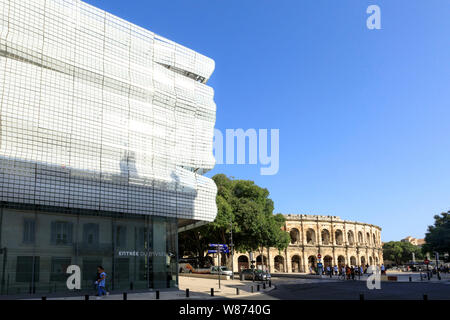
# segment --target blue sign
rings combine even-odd
[[[317,267],[318,265],[318,268],[322,268],[323,266],[323,264],[322,263],[318,263]]]
[[[216,247],[223,248],[227,248],[229,247],[225,244],[209,244],[209,247],[213,247],[218,248]]]
[[[222,249],[222,248],[218,251],[221,253],[229,253],[229,249]],[[217,253],[217,250],[208,250],[208,253]]]

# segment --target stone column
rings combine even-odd
[[[274,259],[276,255],[274,256],[273,256],[269,253],[267,258],[268,258],[269,273],[270,272],[275,272]],[[270,252],[270,249],[269,250]]]
[[[285,273],[290,273],[292,271],[291,266],[292,268],[291,264],[290,255],[287,249],[285,251]]]
[[[302,248],[302,262],[303,272],[308,272],[307,265],[307,258],[305,256],[305,249],[303,245]]]

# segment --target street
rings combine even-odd
[[[428,295],[428,300],[445,300],[450,299],[450,282],[446,281],[441,283],[431,282],[381,282],[381,290],[369,290],[366,286],[366,281],[349,281],[310,279],[282,278],[275,278],[271,281],[277,288],[270,292],[256,296],[249,297],[244,299],[259,300],[328,300],[360,300],[360,294],[364,294],[364,300],[422,300],[424,294]]]

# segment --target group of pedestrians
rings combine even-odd
[[[340,277],[344,279],[351,280],[349,279],[355,280],[356,275],[357,276],[361,276],[368,273],[369,268],[369,267],[368,263],[365,267],[361,266],[352,266],[344,265],[339,268],[336,264],[332,268],[329,264],[325,270],[326,274],[331,278],[335,275]],[[384,265],[381,265],[381,273],[385,275],[385,269]]]

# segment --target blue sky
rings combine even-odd
[[[261,176],[258,165],[218,165],[209,175],[221,173],[244,179],[250,179],[270,190],[276,212],[335,215],[345,219],[372,223],[382,227],[382,241],[398,240],[408,235],[423,237],[428,225],[433,223],[433,215],[450,209],[450,18],[450,1],[442,0],[412,1],[362,0],[252,0],[88,0],[87,2],[213,58],[216,62],[216,71],[208,84],[216,89],[217,127],[223,131],[228,128],[280,128],[280,170],[276,176]],[[366,25],[366,8],[372,4],[380,5],[382,30],[367,30]]]

